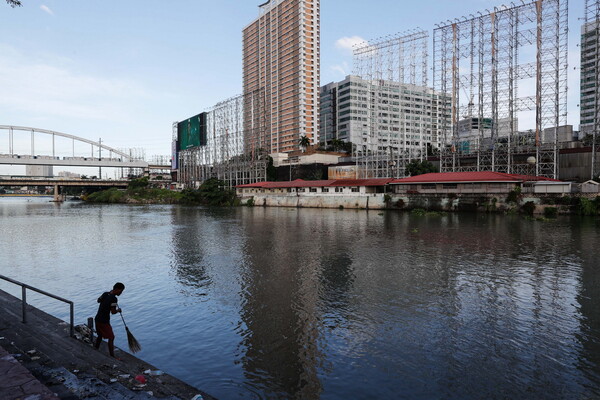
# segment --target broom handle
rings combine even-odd
[[[126,328],[127,326],[122,315],[122,313],[119,309],[119,313],[123,322],[125,326]]]

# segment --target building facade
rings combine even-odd
[[[348,76],[343,81],[331,83],[322,87],[320,91],[321,104],[320,113],[320,143],[329,144],[335,139],[353,143],[357,152],[364,154],[391,151],[395,152],[424,153],[428,150],[439,149],[442,142],[440,121],[444,116],[448,118],[450,114],[450,106],[447,99],[427,87],[382,80],[371,82],[356,76]]]
[[[262,148],[269,153],[280,153],[293,151],[299,149],[299,139],[305,135],[313,143],[317,142],[320,70],[320,0],[271,0],[259,6],[259,16],[243,30],[243,82],[244,104],[244,131],[247,149],[252,152]]]
[[[598,31],[600,21],[593,21],[583,25],[581,35],[581,56],[580,109],[580,130],[582,135],[591,134],[598,123],[597,119],[598,95],[598,81],[599,75],[597,70],[599,66],[599,54],[598,50],[600,37]]]

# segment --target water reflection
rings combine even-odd
[[[561,218],[553,222],[527,221],[517,216],[455,215],[416,217],[406,213],[383,213],[359,211],[247,208],[215,210],[189,207],[142,207],[0,203],[0,272],[52,291],[69,291],[64,295],[77,303],[78,321],[92,314],[97,287],[117,278],[130,283],[123,301],[132,310],[131,321],[144,345],[144,357],[161,368],[221,398],[295,398],[302,399],[391,398],[600,398],[600,270],[594,250],[600,239],[600,223],[594,219]],[[50,303],[45,310],[64,310]],[[98,269],[106,282],[98,283]]]

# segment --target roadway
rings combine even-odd
[[[131,180],[111,180],[89,179],[62,179],[40,178],[0,178],[0,186],[72,186],[103,187],[127,187]]]

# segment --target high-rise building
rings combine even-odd
[[[32,177],[53,177],[53,166],[41,165],[27,165],[26,168],[26,175]]]
[[[370,82],[357,76],[348,76],[345,80],[328,84],[321,88],[320,143],[331,144],[334,139],[353,143],[357,151],[363,154],[392,151],[397,153],[403,151],[412,154],[426,154],[426,150],[438,149],[442,143],[440,120],[450,115],[450,105],[448,97],[444,97],[427,87],[382,80]]]
[[[243,82],[244,104],[244,131],[247,150],[253,152],[261,148],[270,153],[290,152],[299,149],[299,140],[305,135],[314,144],[317,140],[319,99],[320,65],[320,0],[271,0],[259,6],[259,16],[243,30]]]
[[[598,21],[592,21],[582,25],[581,40],[581,64],[580,109],[580,130],[582,135],[591,134],[596,126],[600,121],[596,121],[597,116],[598,86],[598,76],[597,69],[599,66],[599,46]]]

